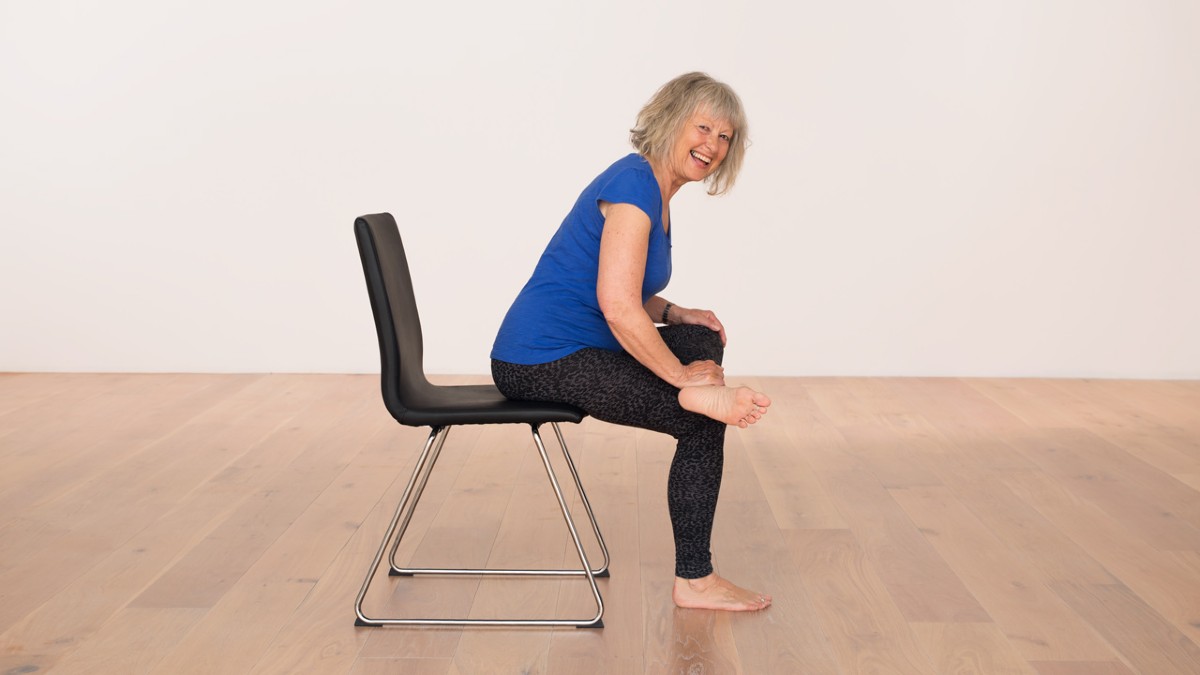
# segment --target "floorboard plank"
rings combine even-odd
[[[936,672],[942,675],[972,675],[985,673],[991,675],[1038,675],[1031,665],[1023,659],[1005,634],[993,623],[951,623],[947,624],[913,623],[913,629],[919,643],[934,664]]]
[[[1038,675],[1136,675],[1123,663],[1118,661],[1114,662],[1080,662],[1076,661],[1060,662],[1035,662],[1031,663]]]
[[[1117,649],[1125,660],[1142,672],[1158,675],[1187,675],[1200,672],[1200,647],[1172,626],[1127,587],[1120,585],[1083,584],[1063,581],[1051,583],[1051,588],[1092,625]]]
[[[317,390],[292,379],[286,387],[256,389],[249,386],[154,444],[154,448],[99,474],[90,482],[34,510],[3,529],[0,534],[6,545],[25,552],[12,568],[0,573],[0,630],[7,630],[12,624],[90,569],[91,562],[106,556],[170,510],[179,499],[235,461],[296,412],[294,395],[315,399]]]
[[[1010,551],[961,505],[946,488],[926,487],[892,490],[892,495],[979,601],[1023,657],[1030,660],[1104,660],[1116,657],[1105,642],[1046,587],[1044,579],[1018,554]]]
[[[802,579],[833,652],[836,664],[843,673],[890,673],[913,675],[937,672],[917,643],[911,628],[892,599],[855,535],[848,530],[789,531],[784,535],[792,547],[797,566],[796,572]]]
[[[1070,537],[1114,575],[1122,583],[1130,588],[1195,642],[1200,642],[1200,557],[1194,552],[1163,552],[1153,548],[1097,507],[1077,497],[1050,477],[1039,471],[1021,471],[998,474],[997,478]]]
[[[988,613],[875,477],[867,471],[853,471],[821,476],[822,481],[836,500],[851,529],[895,603],[907,620],[924,622],[978,622],[992,620]]]

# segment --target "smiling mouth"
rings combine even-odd
[[[695,150],[691,150],[690,155],[707,166],[711,164],[712,160],[711,158],[699,153]]]

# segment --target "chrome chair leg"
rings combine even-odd
[[[424,471],[424,477],[421,481],[422,487],[429,477],[426,469],[431,450],[444,428],[433,428],[418,459],[412,475],[402,495],[385,536],[382,541],[370,569],[356,598],[355,606],[356,618],[356,626],[374,626],[383,625],[365,616],[362,609],[363,601],[390,541],[395,534],[402,517],[405,513],[414,485],[418,482],[418,478]],[[408,518],[411,518],[412,509],[408,509]]]
[[[435,428],[431,433],[402,497],[387,533],[377,553],[356,601],[356,626],[412,625],[457,625],[602,627],[603,603],[595,578],[609,576],[610,556],[575,466],[557,423],[551,423],[604,557],[603,565],[596,569],[592,569],[536,424],[531,426],[532,434],[582,565],[582,569],[514,569],[406,568],[396,565],[395,555],[446,438],[449,428]],[[592,618],[576,620],[542,619],[383,619],[367,617],[363,612],[362,603],[389,543],[391,547],[389,558],[389,576],[412,576],[422,574],[461,575],[550,576],[583,576],[587,578],[596,606],[596,614]]]
[[[573,460],[569,452],[558,423],[551,423],[566,462],[572,476],[603,556],[603,563],[598,570],[593,570],[593,574],[598,577],[609,577],[610,555],[602,535]],[[535,438],[538,437],[537,429],[534,429]]]
[[[389,557],[389,576],[406,575],[403,571],[399,570],[395,562],[395,557],[401,541],[406,532],[416,507],[422,496],[425,488],[450,431],[452,427],[448,426],[443,428],[430,455],[425,469],[408,504],[407,510],[396,533]],[[431,435],[436,435],[438,431],[434,430]]]

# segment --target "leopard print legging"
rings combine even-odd
[[[492,376],[499,390],[510,399],[571,403],[599,420],[666,433],[678,440],[668,479],[668,503],[676,549],[676,576],[690,580],[712,574],[710,539],[723,468],[725,424],[680,408],[677,388],[662,380],[627,353],[587,347],[558,360],[544,364],[522,365],[492,360]],[[722,361],[723,349],[717,333],[701,326],[683,325],[658,328],[665,343],[684,364],[699,360]]]

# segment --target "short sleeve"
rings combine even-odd
[[[633,168],[628,168],[616,172],[601,186],[596,196],[597,202],[602,201],[612,203],[627,203],[636,206],[646,213],[653,224],[661,221],[661,193],[657,182],[651,172]]]

